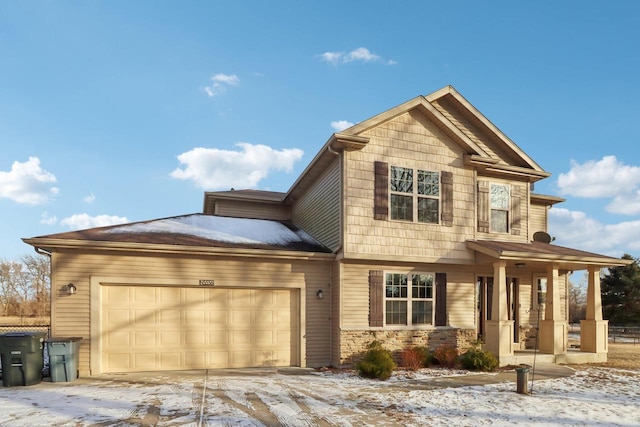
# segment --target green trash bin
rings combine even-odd
[[[47,334],[44,332],[11,332],[0,335],[0,358],[2,366],[2,383],[4,387],[21,386],[26,386],[40,383],[42,379],[43,361],[43,343]]]
[[[76,380],[78,377],[79,349],[80,337],[53,337],[45,341],[47,344],[47,350],[49,357],[49,363],[51,382],[68,382]]]

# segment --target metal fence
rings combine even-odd
[[[49,338],[51,334],[50,329],[50,325],[0,325],[0,334],[3,334],[13,332],[46,332],[45,340]],[[48,372],[49,363],[49,359],[46,345],[43,346],[44,369],[45,373]],[[0,378],[2,375],[2,365],[0,359]]]
[[[632,343],[635,345],[640,343],[640,327],[636,326],[609,326],[609,341],[615,343]]]

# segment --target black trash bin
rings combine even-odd
[[[79,349],[80,337],[72,337],[68,338],[58,337],[53,337],[46,340],[49,359],[49,363],[51,382],[68,382],[76,380],[78,377]]]
[[[47,334],[44,332],[12,332],[0,335],[0,358],[2,366],[2,383],[4,387],[19,386],[26,386],[40,383],[42,379],[43,361],[43,343]]]

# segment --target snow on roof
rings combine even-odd
[[[130,233],[135,234],[162,233],[187,235],[232,244],[239,244],[279,246],[287,247],[292,244],[301,243],[318,246],[320,244],[304,231],[277,221],[257,219],[225,217],[195,214],[184,216],[118,226],[103,231],[103,233]]]

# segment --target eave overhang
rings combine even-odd
[[[603,268],[630,265],[633,261],[610,257],[540,242],[522,243],[473,240],[467,240],[466,247],[495,261],[505,261],[515,263],[532,263],[555,264],[566,270],[580,270],[594,267]]]
[[[542,204],[549,206],[552,206],[558,203],[561,203],[567,200],[560,197],[555,196],[531,193],[530,198],[531,203]]]
[[[95,241],[45,238],[24,238],[23,241],[37,249],[44,250],[48,252],[71,251],[76,250],[84,252],[107,252],[148,253],[172,255],[224,256],[229,257],[287,259],[323,261],[332,260],[336,257],[333,253],[298,251],[258,249],[200,246],[193,246],[162,244],[146,244],[134,242]]]

